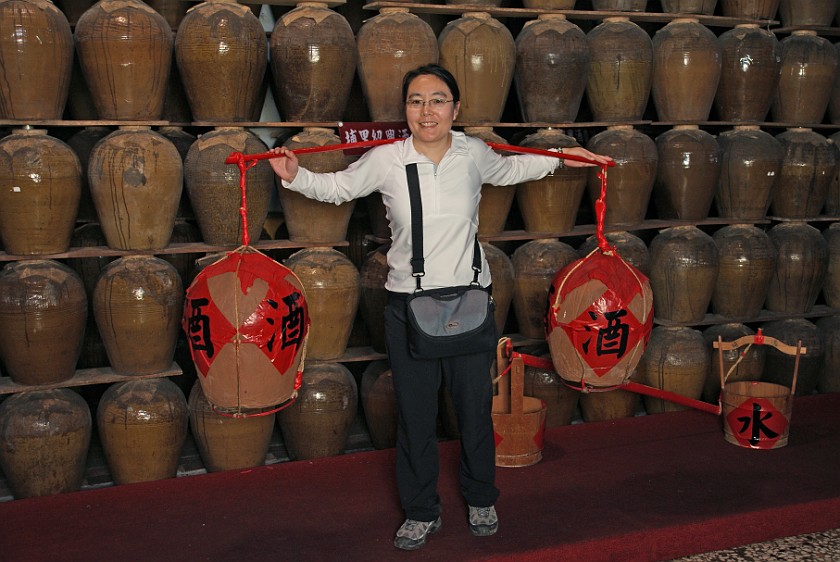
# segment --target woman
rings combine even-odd
[[[425,274],[421,281],[424,289],[468,285],[473,279],[472,258],[478,223],[478,207],[482,184],[509,185],[541,178],[563,165],[561,159],[536,155],[499,156],[482,141],[451,130],[459,110],[459,88],[453,76],[439,65],[427,65],[406,73],[402,86],[410,138],[372,149],[343,171],[317,174],[300,167],[294,154],[283,146],[272,150],[283,157],[269,160],[284,187],[321,201],[340,203],[380,191],[385,206],[393,240],[387,255],[389,271],[385,287],[390,297],[385,313],[385,332],[398,408],[398,425],[396,470],[398,490],[406,517],[393,542],[399,549],[414,550],[424,545],[428,536],[441,528],[441,508],[437,492],[438,460],[436,425],[440,382],[447,384],[457,415],[461,437],[460,487],[468,506],[468,526],[475,536],[493,535],[499,527],[494,504],[500,492],[495,486],[495,447],[491,413],[492,389],[490,370],[495,352],[434,359],[418,359],[409,354],[405,299],[416,287],[410,262],[412,255],[410,209],[405,165],[417,163],[422,197]],[[564,151],[604,164],[612,159],[575,147]],[[486,288],[491,282],[488,264],[482,255],[479,283]],[[576,167],[593,165],[570,160],[564,165]]]

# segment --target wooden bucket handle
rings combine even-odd
[[[500,408],[504,412],[510,412],[511,404],[511,378],[504,375],[510,366],[510,352],[512,348],[509,337],[501,337],[497,344],[497,359],[496,363],[497,371],[496,381],[497,380],[498,395],[493,399],[497,400]]]
[[[512,345],[508,337],[499,338],[497,346],[497,375],[498,393],[495,399],[501,411],[496,413],[505,413],[515,415],[520,415],[524,413],[524,372],[525,364],[521,355],[512,353]],[[508,376],[503,376],[508,369]]]
[[[719,361],[721,385],[721,390],[724,389],[726,376],[724,370],[723,351],[736,349],[745,345],[768,345],[786,354],[795,356],[793,374],[790,395],[793,396],[796,388],[800,358],[801,354],[807,353],[807,348],[802,346],[802,340],[798,340],[796,346],[789,345],[775,338],[769,336],[765,336],[759,328],[758,334],[743,336],[731,342],[723,342],[720,334],[717,340],[713,342],[713,346],[719,350]]]

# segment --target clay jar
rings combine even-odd
[[[705,15],[713,15],[717,4],[717,0],[661,0],[662,7],[662,11],[666,13],[700,14]]]
[[[515,40],[516,56],[514,79],[524,122],[572,123],[576,120],[587,82],[591,56],[586,36],[578,26],[570,22],[561,14],[541,14],[537,19],[527,21]]]
[[[348,369],[340,363],[308,362],[303,372],[302,384],[295,402],[279,412],[277,417],[287,452],[292,460],[306,460],[337,455],[343,452],[346,447],[350,426],[357,413],[358,401],[358,389],[355,379]]]
[[[775,34],[754,24],[740,24],[719,36],[722,56],[721,75],[714,105],[720,121],[747,121],[760,122],[766,119],[775,96],[779,82],[782,63],[782,47]]]
[[[731,350],[723,350],[721,367],[721,350],[713,348],[719,337],[722,342],[729,342],[734,341],[743,336],[755,335],[755,331],[743,324],[737,323],[713,325],[703,331],[703,337],[706,342],[711,354],[710,366],[703,392],[702,400],[716,405],[721,394],[721,369],[726,383],[741,381],[760,381],[764,371],[766,346],[758,345],[746,346]]]
[[[582,393],[579,398],[579,405],[582,419],[586,422],[606,421],[624,418],[634,417],[640,403],[640,395],[635,393],[618,388],[607,392],[600,392]],[[636,380],[635,372],[631,379]]]
[[[279,198],[290,240],[297,242],[315,242],[327,245],[344,241],[347,237],[348,227],[355,204],[355,200],[347,201],[339,205],[327,202],[317,201],[279,185],[278,179],[278,188]],[[313,172],[333,172],[345,169],[349,162],[342,150],[311,154],[302,154],[298,157],[300,165]],[[292,150],[308,147],[333,145],[340,144],[340,138],[327,128],[309,127],[285,141],[283,145]]]
[[[13,382],[26,385],[52,384],[73,378],[82,345],[87,315],[87,299],[82,281],[76,273],[66,265],[50,260],[29,260],[10,263],[0,270],[0,352],[7,374]]]
[[[523,391],[524,395],[541,399],[547,405],[545,425],[548,428],[570,425],[575,413],[581,392],[567,386],[561,377],[552,369],[545,369],[532,366],[525,366],[524,373],[524,386]],[[550,360],[549,355],[542,358]]]
[[[380,9],[379,14],[365,21],[359,29],[356,38],[358,53],[358,74],[367,106],[373,121],[399,122],[405,119],[405,108],[401,85],[403,76],[409,71],[422,65],[437,62],[439,57],[437,39],[430,25],[419,17],[409,12],[408,8],[390,7]]]
[[[75,43],[81,67],[99,118],[109,120],[155,120],[161,118],[173,54],[173,33],[166,20],[141,0],[99,0],[80,17],[75,28]]]
[[[270,38],[270,65],[278,108],[287,121],[324,122],[341,120],[346,107],[357,65],[357,49],[353,31],[344,16],[328,8],[327,4],[318,2],[302,2],[277,20]]]
[[[371,362],[365,369],[362,375],[360,389],[363,410],[371,441],[375,449],[385,449],[394,447],[396,443],[398,413],[392,375],[388,362],[380,360]]]
[[[242,200],[239,174],[236,167],[224,164],[225,159],[233,152],[240,152],[244,154],[261,153],[268,151],[266,146],[256,135],[239,127],[220,127],[199,137],[191,147],[184,161],[185,179],[190,201],[204,242],[211,245],[236,246],[243,242],[243,228],[241,224],[239,211]],[[246,184],[248,235],[251,240],[258,240],[268,213],[269,203],[274,186],[274,174],[269,164],[263,160],[246,172]]]
[[[111,262],[115,260],[117,256],[96,256],[94,257],[78,257],[68,258],[64,263],[74,270],[79,276],[84,286],[90,308],[92,312],[93,294],[96,283],[103,269]],[[98,223],[87,223],[76,228],[71,239],[72,248],[87,248],[107,245]]]
[[[701,221],[707,218],[711,207],[720,173],[720,149],[714,137],[709,133],[699,129],[698,125],[679,125],[661,134],[655,139],[658,156],[658,165],[653,194],[658,218],[691,221]]]
[[[765,306],[767,310],[789,314],[804,313],[811,311],[823,285],[828,263],[828,249],[826,241],[817,229],[804,222],[789,222],[776,225],[768,233],[776,248],[777,254],[776,269],[769,285]]]
[[[479,208],[479,221],[478,232],[480,236],[490,236],[500,234],[505,228],[506,222],[518,187],[516,184],[503,186],[497,186],[489,184],[482,184]],[[464,127],[465,135],[476,137],[485,142],[503,144],[507,143],[506,139],[495,133],[492,127]],[[503,155],[507,153],[496,151]]]
[[[826,198],[825,205],[823,211],[824,215],[833,216],[840,215],[840,164],[838,164],[833,175]],[[840,159],[840,148],[838,148],[840,141],[840,131],[831,135],[829,138],[835,149],[837,158]]]
[[[517,204],[525,224],[525,230],[532,233],[568,232],[573,229],[587,183],[588,172],[587,168],[559,168],[552,173],[538,180],[524,182],[517,187],[516,194]],[[579,146],[575,139],[564,134],[561,130],[549,129],[542,129],[526,137],[520,144],[525,147],[547,150],[551,148],[565,148]]]
[[[190,6],[178,0],[149,0],[148,4],[157,12],[163,16],[174,32],[177,31],[187,11]]]
[[[360,275],[353,263],[342,253],[332,248],[316,247],[298,251],[288,258],[283,264],[296,274],[304,288],[311,321],[310,332],[306,351],[307,359],[322,360],[329,360],[341,357],[345,352],[360,299]]]
[[[243,469],[264,465],[275,422],[275,413],[242,417],[231,417],[217,413],[204,395],[200,385],[197,380],[193,385],[188,400],[190,427],[203,463],[208,472]]]
[[[677,18],[655,33],[652,41],[654,57],[652,87],[652,94],[659,121],[708,121],[721,73],[721,47],[716,36],[695,18]]]
[[[638,382],[659,389],[675,393],[681,396],[697,400],[701,398],[711,360],[711,356],[701,331],[691,328],[658,326],[652,330],[650,339],[638,367]],[[642,396],[646,412],[652,414],[684,410],[689,409],[685,406],[657,398]]]
[[[123,257],[108,264],[102,272],[94,290],[93,307],[97,325],[107,352],[112,369],[117,373],[125,375],[142,375],[158,373],[170,369],[180,329],[180,322],[183,311],[184,288],[180,277],[173,266],[160,258],[136,255]]]
[[[507,27],[486,12],[466,12],[460,18],[449,22],[438,37],[440,64],[452,73],[459,85],[461,96],[458,122],[500,122],[513,78],[516,58],[515,40]]]
[[[722,217],[747,222],[762,220],[766,216],[781,168],[784,152],[781,144],[775,137],[763,131],[757,126],[739,126],[718,136],[718,143],[721,149],[721,172],[715,197],[718,214]]]
[[[8,254],[25,255],[54,254],[65,252],[69,248],[81,195],[82,169],[78,158],[70,147],[63,141],[48,135],[45,129],[18,129],[0,141],[0,239],[5,250]]]
[[[635,235],[625,231],[613,231],[604,235],[610,246],[615,249],[619,257],[637,269],[646,276],[650,277],[650,254],[648,248],[642,239]],[[598,241],[596,236],[589,236],[578,249],[579,256],[583,258],[587,256],[598,247]]]
[[[812,322],[803,318],[793,318],[765,323],[762,327],[765,336],[773,337],[788,345],[796,347],[801,340],[801,346],[807,349],[807,353],[799,356],[799,363],[795,393],[796,396],[807,396],[813,394],[816,389],[823,368],[824,356],[824,350],[822,338],[818,327]],[[762,377],[763,381],[791,387],[796,360],[795,355],[785,354],[767,345],[764,373]]]
[[[514,293],[515,273],[512,262],[505,252],[489,243],[481,243],[482,248],[490,270],[492,282],[492,295],[496,305],[494,316],[498,333],[503,334]]]
[[[390,245],[383,245],[367,255],[360,269],[360,312],[370,338],[371,347],[376,351],[382,353],[386,352],[384,325],[384,311],[388,301],[388,296],[385,287],[388,272],[387,257],[387,251]]]
[[[595,121],[614,122],[640,120],[648,104],[651,89],[653,65],[653,50],[651,38],[641,27],[625,17],[608,17],[600,24],[587,33],[591,60],[586,89],[587,100]]]
[[[781,169],[769,209],[772,216],[790,219],[818,218],[825,203],[838,163],[838,153],[834,145],[822,135],[806,128],[792,128],[776,136],[785,151]]]
[[[779,7],[779,16],[784,27],[807,26],[805,25],[820,26],[831,26],[835,18],[835,14],[837,10],[836,0],[781,0]]]
[[[0,3],[0,59],[3,63],[0,67],[0,119],[35,120],[61,120],[68,97],[73,61],[73,37],[67,18],[52,2],[45,0],[7,1]]]
[[[468,5],[484,7],[500,7],[502,3],[502,0],[446,0],[445,4],[452,5]]]
[[[614,125],[592,137],[585,148],[595,153],[612,155],[616,165],[608,170],[608,186],[606,194],[606,205],[605,226],[629,226],[638,224],[644,221],[655,180],[658,160],[655,142],[651,138],[627,125]],[[598,176],[599,168],[592,168],[588,173],[587,188],[591,205],[600,197],[601,182]]]
[[[80,222],[98,222],[96,211],[89,188],[88,173],[89,156],[94,146],[103,138],[112,132],[112,128],[99,126],[89,126],[79,130],[68,138],[66,142],[75,153],[81,163],[81,176],[82,190],[76,219]],[[102,246],[106,244],[103,240]]]
[[[175,58],[194,121],[249,121],[257,104],[263,101],[257,98],[261,92],[267,64],[267,44],[264,30],[259,20],[248,7],[231,0],[208,0],[194,6],[189,10],[178,28],[175,44]]]
[[[824,358],[823,367],[817,381],[817,390],[821,393],[840,392],[840,317],[836,316],[831,316],[818,319],[815,323],[822,338],[824,350]]]
[[[193,143],[197,140],[196,136],[184,131],[182,127],[174,126],[165,126],[158,129],[159,133],[168,139],[174,144],[180,155],[183,163],[189,150]],[[195,217],[187,192],[186,185],[182,190],[178,210],[176,215],[178,219],[194,219]]]
[[[838,65],[838,53],[829,40],[819,36],[812,30],[794,30],[791,35],[781,41],[782,49],[782,63],[781,74],[776,96],[771,107],[771,116],[774,122],[797,124],[817,124],[821,123],[828,107]]]
[[[764,303],[770,282],[776,268],[776,249],[769,237],[763,230],[751,225],[731,225],[720,229],[713,234],[713,239],[718,249],[719,257],[719,272],[711,301],[712,311],[726,318],[748,320],[758,316]]]
[[[528,338],[545,340],[545,319],[548,309],[548,293],[555,274],[578,257],[574,249],[567,244],[554,239],[538,239],[526,243],[515,250],[511,259],[515,273],[513,303],[514,312],[517,320],[519,333]]]
[[[593,9],[597,11],[621,11],[644,12],[647,4],[647,0],[592,0]]]
[[[569,10],[574,9],[576,0],[523,0],[523,7],[530,9],[536,9],[562,10],[566,9]]]
[[[82,487],[92,428],[92,420],[90,410],[84,399],[71,389],[52,389],[17,393],[0,402],[0,466],[15,499],[78,491]]]
[[[97,410],[97,427],[105,455],[114,483],[118,485],[159,480],[176,477],[181,451],[187,436],[189,411],[183,393],[173,382],[163,378],[132,381],[113,384],[102,395]]]
[[[722,14],[726,17],[761,20],[771,20],[775,18],[779,6],[780,0],[720,0]]]
[[[840,78],[835,74],[835,80],[832,88],[828,106],[828,119],[831,124],[837,125],[840,121]],[[840,43],[835,43],[834,47],[840,59]]]
[[[101,226],[109,247],[126,250],[138,250],[161,249],[168,245],[174,225],[183,186],[183,163],[177,148],[170,140],[146,126],[123,126],[98,142],[91,152],[88,171],[89,185]]]
[[[654,297],[654,308],[657,319],[690,324],[702,321],[708,309],[718,276],[719,258],[718,250],[712,237],[694,226],[680,226],[662,230],[650,243],[651,265],[650,282]]]
[[[199,252],[184,252],[156,255],[160,258],[168,262],[175,267],[185,287],[189,286],[193,278],[194,274],[195,262],[206,254]],[[194,224],[181,220],[176,220],[170,242],[170,244],[195,244],[201,241],[200,233],[198,229]]]
[[[835,222],[821,233],[826,242],[828,257],[827,267],[822,290],[825,301],[828,306],[832,308],[840,308],[840,223]]]

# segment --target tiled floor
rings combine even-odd
[[[840,562],[840,528],[828,531],[778,539],[767,542],[748,545],[726,550],[712,552],[681,558],[671,562]]]

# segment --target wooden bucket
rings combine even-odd
[[[498,467],[523,467],[535,464],[541,460],[544,441],[547,407],[543,401],[536,398],[524,396],[524,363],[522,357],[514,356],[512,362],[506,352],[509,347],[509,338],[501,338],[497,347],[498,393],[492,400],[492,414],[496,443],[495,462]],[[509,376],[502,376],[509,367]]]
[[[800,355],[807,351],[799,341],[796,346],[788,345],[774,338],[766,336],[759,330],[755,336],[744,336],[732,342],[723,342],[720,336],[713,346],[719,349],[719,361],[721,376],[721,406],[725,441],[735,445],[752,449],[773,449],[783,447],[787,444]],[[744,381],[726,382],[727,373],[723,370],[723,351],[754,344],[761,345],[770,345],[783,353],[796,356],[791,388],[779,384],[757,381]],[[728,371],[733,372],[737,363]]]

